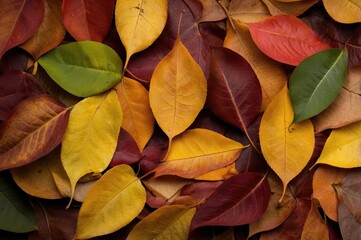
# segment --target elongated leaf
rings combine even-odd
[[[156,120],[162,130],[166,133],[170,140],[175,136],[181,133],[189,127],[203,107],[206,99],[207,87],[206,79],[198,64],[194,60],[178,37],[172,50],[157,66],[153,73],[150,85],[149,97],[150,99],[150,105]]]
[[[72,193],[74,192],[75,186],[79,179],[87,173],[98,173],[103,171],[109,164],[115,151],[118,137],[122,120],[122,114],[117,95],[114,90],[100,95],[87,98],[75,105],[70,114],[69,123],[63,139],[61,153],[61,158],[64,168],[68,175],[71,183]]]
[[[121,83],[116,86],[118,96],[122,109],[124,116],[122,126],[133,138],[136,142],[141,153],[143,151],[144,147],[149,140],[153,133],[155,120],[152,112],[150,107],[149,98],[149,94],[147,90],[138,82],[132,79],[123,76]]]
[[[260,142],[263,155],[268,164],[282,180],[285,193],[287,184],[295,177],[296,177],[307,164],[311,157],[313,152],[315,143],[314,132],[312,123],[309,119],[299,123],[292,123],[293,117],[293,110],[291,104],[291,102],[286,84],[281,92],[273,100],[266,110],[262,118],[260,126]]]
[[[44,8],[42,0],[17,0],[13,1],[0,1],[0,16],[1,14],[0,23],[1,28],[0,31],[0,60],[4,53],[11,48],[14,47],[28,39],[34,33],[41,23],[44,15]]]
[[[14,111],[0,127],[0,170],[8,169],[25,165],[36,160],[45,155],[55,148],[62,140],[64,133],[66,129],[69,116],[69,109],[66,108],[60,103],[48,95],[39,95],[34,97],[26,99],[18,105]]]
[[[90,40],[100,42],[102,42],[109,31],[112,22],[115,0],[99,1],[86,0],[82,1],[64,0],[62,6],[62,19],[67,30],[77,41]]]
[[[164,162],[161,163],[155,170],[156,176],[167,175],[165,174],[175,175],[186,178],[194,178],[210,171],[224,167],[235,161],[239,156],[243,148],[242,144],[227,138],[215,132],[204,129],[191,129],[193,130],[188,130],[174,139],[172,143],[168,154]]]
[[[75,42],[60,46],[48,53],[42,56],[39,60],[40,65],[44,68],[53,80],[64,89],[74,95],[81,97],[86,97],[104,92],[117,84],[121,79],[122,61],[114,50],[104,44],[90,41],[85,41],[81,42]]]
[[[251,67],[245,59],[233,51],[226,48],[214,48],[212,52],[211,68],[210,79],[208,80],[207,103],[207,107],[217,116],[224,121],[237,127],[242,129],[248,136],[247,129],[258,114],[260,110],[262,98],[261,86],[254,72]]]
[[[35,33],[27,41],[19,46],[30,53],[34,59],[38,59],[42,55],[47,52],[51,50],[61,43],[66,33],[65,28],[61,20],[61,13],[62,15],[61,6],[61,0],[44,0],[44,16],[43,20],[41,24]]]
[[[36,230],[35,215],[29,203],[21,192],[17,190],[16,186],[13,182],[10,176],[5,172],[1,172],[0,177],[0,229],[12,232],[22,233],[23,232],[28,232]]]
[[[316,163],[327,164],[336,167],[346,168],[350,168],[361,167],[361,156],[358,147],[361,143],[361,123],[360,121],[341,128],[333,130],[327,140],[321,153],[321,154]]]
[[[289,85],[292,104],[295,112],[294,122],[299,122],[316,115],[327,108],[336,98],[346,78],[347,65],[348,57],[347,50],[334,49],[330,49],[315,54],[312,56],[306,59],[297,67],[296,67],[291,76]]]
[[[168,4],[167,0],[137,0],[133,1],[119,0],[116,2],[115,15],[115,19],[116,27],[123,44],[127,50],[126,66],[131,56],[135,53],[143,50],[150,46],[160,35],[166,23]]]
[[[80,210],[79,215],[76,234],[76,239],[85,239],[113,232],[121,228],[131,222],[140,212],[143,208],[146,200],[146,193],[144,188],[139,180],[130,166],[126,165],[119,165],[106,172],[102,178],[95,183],[88,193]]]
[[[325,8],[330,16],[337,21],[343,23],[352,23],[361,22],[361,4],[359,1],[345,0],[323,0],[323,3]]]
[[[256,220],[265,212],[271,196],[270,186],[264,174],[249,172],[247,173],[241,173],[224,181],[210,197],[198,208],[196,213],[193,218],[191,226],[191,231],[202,226],[233,226],[247,224]]]
[[[136,225],[128,236],[126,240],[136,240],[140,239],[145,240],[149,239],[150,240],[154,239],[165,240],[171,239],[178,240],[188,239],[189,230],[191,221],[196,211],[195,207],[184,206],[180,205],[171,205],[162,207],[153,212]]]
[[[248,26],[254,41],[259,48],[267,55],[277,61],[296,66],[306,58],[322,50],[330,48],[330,46],[320,40],[318,36],[304,23],[296,17],[285,15],[280,15],[271,17],[261,22],[255,23],[249,23]]]

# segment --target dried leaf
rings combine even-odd
[[[283,14],[290,15],[298,16],[302,14],[319,1],[317,0],[303,0],[299,1],[285,2],[277,0],[262,0],[267,6],[269,9],[272,15],[279,15]]]
[[[229,10],[229,15],[233,18],[231,19],[237,20],[244,23],[261,21],[265,19],[271,15],[267,7],[263,2],[262,0],[232,0],[229,5],[228,12]]]
[[[312,205],[310,211],[304,224],[302,233],[301,238],[301,240],[329,240],[329,235],[328,231],[327,226],[321,216],[314,202]]]
[[[323,0],[323,4],[329,15],[334,19],[339,22],[344,23],[352,23],[361,22],[361,4],[359,1],[347,0]]]
[[[214,0],[200,0],[200,1],[202,4],[203,9],[202,10],[202,16],[199,22],[218,21],[225,19],[227,17],[225,12],[221,5],[226,6],[229,4],[229,0],[224,0],[220,1]]]

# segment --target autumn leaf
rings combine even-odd
[[[254,22],[260,21],[265,19],[271,16],[269,10],[262,0],[235,0],[231,1],[228,8],[229,14],[230,15],[232,19],[237,20],[243,23]]]
[[[282,180],[285,193],[286,187],[289,182],[300,173],[302,169],[306,166],[312,155],[315,143],[313,125],[309,119],[299,123],[293,123],[293,111],[287,87],[286,84],[283,89],[273,100],[266,110],[262,118],[260,128],[260,141],[262,152],[268,164]],[[298,154],[301,150],[302,154]]]
[[[33,97],[27,99],[18,104],[12,113],[0,127],[0,169],[2,170],[22,166],[30,163],[44,156],[52,150],[62,141],[69,117],[69,109],[48,95],[43,94]]]
[[[107,171],[101,179],[97,181],[89,191],[80,209],[75,239],[87,239],[93,237],[102,235],[116,231],[129,223],[137,216],[144,207],[146,196],[145,190],[140,181],[136,176],[133,170],[127,165],[119,165]]]
[[[311,239],[318,240],[328,240],[329,238],[328,228],[320,214],[315,203],[313,202],[309,213],[303,227],[303,229],[301,237],[302,240],[307,240]]]
[[[291,1],[287,2],[289,1],[269,0],[262,0],[267,6],[273,16],[278,15],[284,14],[298,16],[302,14],[319,1],[317,0],[311,0]]]
[[[355,2],[351,0],[323,0],[323,3],[325,8],[330,16],[337,21],[343,23],[352,23],[361,22],[361,3],[357,1]]]

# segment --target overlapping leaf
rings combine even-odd
[[[113,232],[121,228],[129,223],[140,213],[144,206],[146,198],[145,190],[141,183],[130,166],[126,165],[120,165],[111,169],[99,180],[95,183],[88,193],[80,210],[77,226],[76,235],[75,239],[85,239]]]
[[[192,129],[184,132],[173,140],[165,160],[154,170],[157,176],[165,175],[167,174],[174,175],[186,178],[194,178],[210,171],[224,167],[235,161],[239,156],[243,148],[243,145],[237,142],[227,138],[215,132],[204,129]]]
[[[252,38],[258,47],[267,55],[277,61],[291,65],[297,66],[301,62],[308,57],[322,50],[330,48],[330,46],[320,40],[318,36],[304,23],[299,19],[293,16],[283,15],[279,15],[268,18],[261,22],[247,24],[252,36]]]
[[[333,49],[329,49],[315,54],[312,56],[306,59],[297,67],[296,67],[291,76],[289,86],[292,104],[295,113],[294,122],[299,122],[316,115],[327,108],[336,98],[346,78],[347,64],[348,55],[347,50]]]
[[[64,168],[68,175],[71,183],[72,194],[74,193],[75,185],[81,177],[88,173],[98,173],[103,171],[109,164],[116,149],[118,137],[122,120],[122,114],[117,95],[114,90],[101,95],[90,97],[83,100],[74,106],[71,112],[68,125],[62,143],[61,158]]]
[[[343,23],[350,23],[361,22],[361,3],[357,1],[347,0],[324,0],[322,1],[323,3],[325,8],[330,16],[337,21]]]
[[[321,216],[319,212],[315,203],[312,203],[310,211],[304,224],[302,233],[301,238],[302,240],[315,239],[323,240],[327,240],[329,239],[329,235],[327,225],[326,225],[324,220]]]
[[[60,103],[48,95],[39,95],[28,99],[27,99],[20,103],[7,119],[0,127],[0,169],[3,170],[25,165],[36,160],[45,155],[55,148],[62,140],[66,128],[69,115],[69,109],[66,108]]]
[[[339,203],[338,208],[338,212],[340,225],[339,225],[342,236],[345,239],[356,239],[360,236],[361,232],[361,224],[358,222],[356,220],[353,216],[349,209],[342,203]]]
[[[297,16],[302,14],[319,1],[317,0],[309,0],[293,1],[289,1],[269,0],[262,0],[267,6],[269,9],[272,15],[279,15],[284,14]]]
[[[255,22],[263,20],[271,15],[268,8],[267,7],[262,0],[234,0],[232,1],[231,1],[228,8],[229,14],[232,18],[233,19],[237,20],[244,23],[251,22]]]
[[[64,89],[74,95],[81,97],[86,97],[102,93],[116,85],[121,79],[122,61],[114,50],[104,44],[90,41],[84,41],[80,42],[75,42],[59,46],[50,52],[42,56],[39,60],[40,65],[44,68],[53,80]]]

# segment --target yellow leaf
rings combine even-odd
[[[62,143],[61,156],[61,160],[65,170],[70,180],[72,192],[73,194],[77,182],[84,175],[90,173],[101,173],[109,164],[115,151],[118,140],[119,133],[122,120],[122,112],[117,95],[113,89],[112,91],[99,95],[86,98],[75,105],[70,114],[68,125]]]
[[[164,162],[163,162],[155,169],[156,177],[163,175],[174,175],[186,178],[194,178],[209,172],[226,166],[234,162],[239,156],[244,146],[240,143],[227,138],[222,135],[212,131],[204,129],[194,129],[186,131],[174,139],[170,147],[169,152]]]
[[[149,104],[149,94],[143,85],[136,81],[127,77],[123,77],[122,81],[116,87],[117,92],[119,100],[123,113],[123,117],[122,128],[126,130],[130,134],[137,144],[141,153],[145,146],[151,137],[153,133],[155,120]]]
[[[130,57],[135,53],[143,50],[149,47],[160,35],[166,23],[168,10],[168,4],[167,0],[117,0],[115,10],[115,22],[118,33],[127,53],[125,68],[126,68]]]
[[[281,64],[273,60],[261,52],[258,48],[253,41],[249,31],[246,25],[238,21],[231,18],[233,25],[228,28],[226,37],[224,42],[224,46],[236,52],[245,58],[251,66],[258,78],[260,82],[262,90],[262,102],[261,111],[264,111],[268,105],[277,94],[282,88],[287,81],[287,77],[283,68]]]
[[[180,191],[183,187],[192,182],[188,179],[184,179],[176,176],[170,175],[164,175],[166,176],[156,177],[158,178],[151,177],[146,180],[142,181],[145,186],[151,191],[153,195],[161,197],[168,200],[176,196]]]
[[[239,0],[237,1],[231,1],[228,8],[229,10],[229,15],[233,18],[231,19],[237,20],[244,23],[261,21],[271,16],[271,15],[267,7],[263,2],[262,0]]]
[[[328,138],[326,142],[319,158],[315,164],[326,164],[337,167],[344,168],[352,168],[361,167],[361,151],[360,147],[361,143],[361,121],[333,130]]]
[[[175,136],[181,133],[187,129],[195,119],[198,114],[203,107],[206,99],[207,87],[206,79],[200,67],[194,60],[188,51],[178,37],[172,50],[166,57],[162,59],[155,69],[152,76],[150,84],[150,105],[156,120],[162,130],[166,133],[170,140]]]
[[[168,205],[170,206],[165,206],[158,209],[153,212],[146,217],[135,226],[128,236],[126,240],[151,240],[155,239],[160,240],[181,240],[188,239],[191,221],[196,211],[196,208],[187,206],[179,205]]]
[[[135,174],[132,168],[128,165],[123,164],[115,167],[106,172],[92,187],[87,194],[79,212],[76,234],[75,239],[86,239],[114,232],[130,223],[141,211],[143,209],[146,199],[146,192],[140,181]]]
[[[335,20],[342,23],[352,23],[361,22],[361,1],[347,0],[323,0],[323,3],[326,10],[331,17]]]
[[[219,181],[227,179],[232,176],[237,175],[238,173],[237,169],[235,167],[235,162],[233,162],[233,163],[225,167],[214,170],[204,174],[195,178],[195,180],[212,181]]]
[[[260,139],[261,149],[265,159],[269,165],[281,179],[283,183],[283,188],[285,193],[287,184],[296,176],[300,173],[302,169],[306,166],[312,155],[315,142],[313,126],[311,120],[306,120],[299,123],[292,124],[294,114],[288,90],[286,84],[283,89],[272,101],[265,111],[260,123]]]

